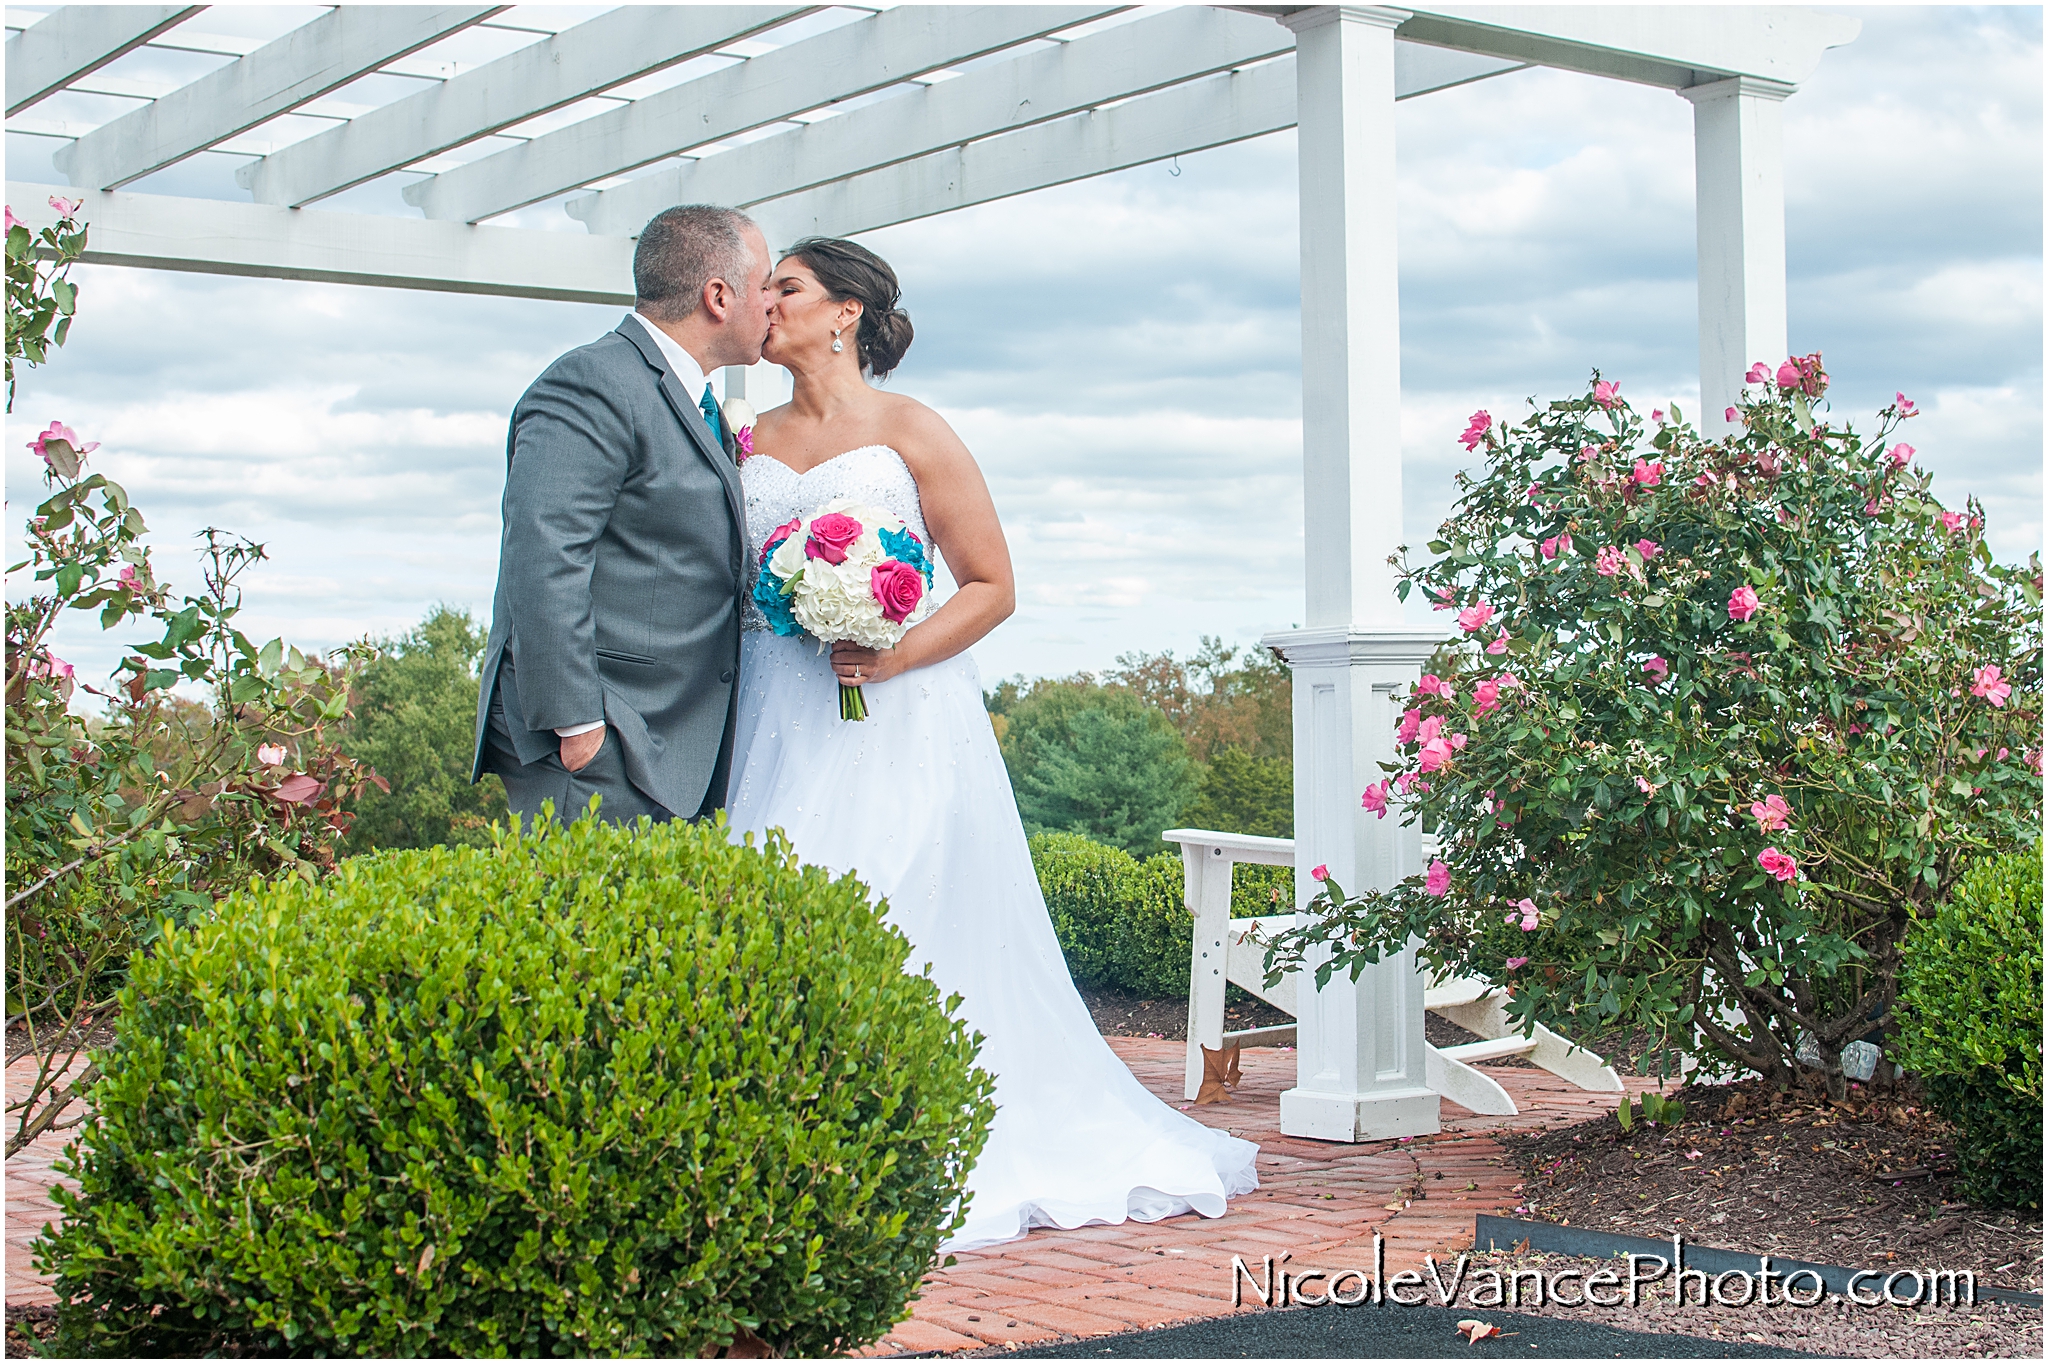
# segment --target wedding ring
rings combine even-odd
[[[857,681],[861,679],[862,673],[860,668],[856,667],[854,671],[854,676]]]

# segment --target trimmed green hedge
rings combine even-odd
[[[1932,1106],[1961,1130],[1959,1191],[1979,1206],[2040,1208],[2042,1193],[2042,857],[2038,846],[1977,865],[1933,917],[1914,925],[1906,941],[1900,995],[1901,1031],[1894,1059],[1920,1075]]]
[[[1031,853],[1051,919],[1074,982],[1083,989],[1111,985],[1153,1000],[1187,995],[1193,919],[1186,907],[1183,865],[1178,850],[1163,851],[1141,862],[1123,850],[1072,833],[1041,833],[1030,840]],[[1292,868],[1240,865],[1233,875],[1233,916],[1288,912],[1292,907]]]
[[[498,836],[493,848],[437,848],[352,859],[316,887],[293,878],[251,887],[138,962],[71,1169],[80,1191],[56,1193],[66,1219],[36,1258],[58,1281],[58,1354],[700,1355],[751,1329],[787,1356],[842,1352],[877,1340],[902,1314],[947,1230],[993,1114],[991,1078],[973,1064],[977,1042],[928,978],[903,972],[911,945],[882,921],[858,882],[800,865],[777,835],[763,849],[732,847],[722,825],[618,828],[590,819]]]

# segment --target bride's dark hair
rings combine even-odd
[[[878,380],[897,367],[915,335],[908,314],[897,307],[901,290],[896,274],[886,262],[866,248],[848,240],[816,237],[798,241],[785,255],[807,265],[833,300],[857,299],[864,305],[855,340],[859,360]]]

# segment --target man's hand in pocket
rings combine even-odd
[[[601,727],[584,733],[562,738],[560,742],[560,757],[563,764],[570,772],[577,772],[589,764],[599,753],[606,738],[608,727]]]

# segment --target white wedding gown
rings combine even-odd
[[[963,995],[966,1021],[987,1036],[978,1062],[996,1076],[997,1117],[970,1179],[969,1219],[946,1245],[953,1250],[1013,1239],[1031,1227],[1148,1221],[1190,1211],[1220,1217],[1228,1198],[1256,1188],[1255,1144],[1205,1127],[1146,1091],[1100,1037],[1069,976],[1037,883],[1015,800],[984,703],[976,666],[967,654],[864,688],[869,716],[863,723],[840,719],[837,682],[815,639],[771,634],[750,602],[743,641],[735,754],[728,806],[734,838],[780,826],[804,861],[856,875],[888,903],[888,919],[914,943],[911,970],[929,965],[942,993]],[[770,457],[756,455],[742,465],[754,562],[772,529],[841,496],[891,509],[929,545],[914,479],[901,457],[887,446],[851,450],[801,475]]]

